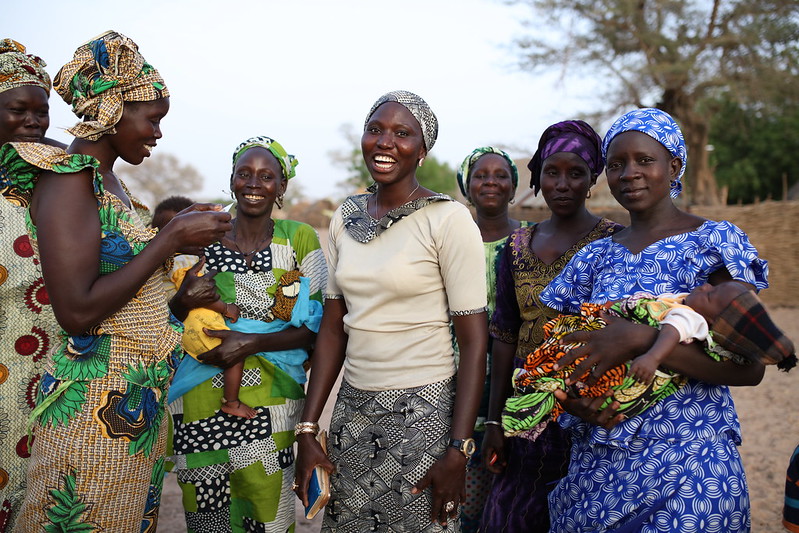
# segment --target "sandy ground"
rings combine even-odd
[[[776,533],[785,531],[781,525],[782,502],[787,464],[795,446],[799,443],[799,411],[791,407],[796,400],[797,382],[799,378],[799,367],[787,375],[770,366],[760,386],[733,389],[733,395],[743,429],[744,442],[740,449],[743,459],[749,485],[752,511],[752,533]],[[166,480],[158,531],[168,533],[186,532],[179,491],[174,475],[170,474]],[[794,342],[799,342],[799,322],[796,318],[797,309],[776,309],[772,314],[777,322]],[[299,503],[296,533],[319,532],[321,513],[312,521],[306,520],[300,513]],[[328,421],[332,400],[326,409],[324,424]]]

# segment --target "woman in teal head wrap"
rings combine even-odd
[[[327,279],[326,262],[315,230],[304,223],[271,217],[274,205],[280,206],[289,181],[294,177],[297,160],[273,139],[264,136],[247,139],[234,150],[230,187],[237,204],[232,230],[218,242],[204,248],[200,254],[210,274],[199,278],[200,263],[187,272],[184,285],[215,283],[222,304],[235,304],[241,314],[236,321],[204,330],[216,346],[182,361],[169,394],[174,425],[173,458],[184,497],[187,527],[192,531],[290,531],[294,526],[295,497],[291,490],[294,474],[294,429],[304,404],[305,364],[321,320],[322,291]]]

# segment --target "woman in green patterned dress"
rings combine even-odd
[[[167,259],[181,249],[203,246],[220,238],[230,227],[230,216],[204,205],[204,211],[180,214],[159,233],[147,228],[134,210],[128,192],[114,174],[113,165],[120,158],[131,164],[141,164],[161,137],[160,122],[169,109],[168,93],[158,72],[143,60],[134,41],[111,31],[78,48],[72,60],[55,77],[55,89],[84,121],[67,131],[77,137],[66,151],[36,143],[10,143],[0,149],[0,164],[11,170],[20,190],[34,190],[28,213],[28,231],[39,256],[51,303],[61,330],[38,389],[27,489],[17,527],[18,531],[95,531],[131,532],[155,531],[160,500],[167,429],[165,412],[166,392],[181,353],[178,344],[182,327],[170,314],[161,281]]]
[[[247,139],[234,150],[230,185],[237,204],[233,228],[218,242],[204,248],[201,255],[211,272],[219,272],[216,279],[222,301],[237,304],[242,314],[229,330],[205,330],[210,335],[222,340],[220,345],[198,356],[202,363],[186,356],[176,375],[170,395],[170,409],[174,425],[173,459],[182,491],[187,527],[191,532],[266,531],[282,532],[294,530],[296,498],[291,489],[294,478],[294,428],[304,405],[305,362],[318,330],[322,313],[322,291],[327,281],[327,266],[315,229],[304,223],[272,217],[273,205],[280,207],[289,180],[294,177],[297,160],[272,138],[261,136]],[[221,371],[242,362],[244,367],[238,399],[224,394],[228,374]],[[183,284],[209,283],[210,275],[199,277],[189,270]],[[236,415],[237,402],[255,409],[255,417]]]

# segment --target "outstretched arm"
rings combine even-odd
[[[120,309],[133,298],[151,275],[171,255],[185,246],[204,246],[221,238],[231,227],[229,214],[212,211],[190,213],[176,217],[146,247],[119,270],[101,276],[99,271],[101,238],[101,227],[92,186],[92,174],[89,170],[71,174],[42,173],[35,190],[31,206],[31,215],[36,225],[43,276],[57,320],[64,330],[71,334],[80,334]]]

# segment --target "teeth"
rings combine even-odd
[[[254,201],[258,201],[263,199],[264,198],[263,196],[255,195],[244,195],[244,198],[248,200]]]
[[[147,153],[151,153],[154,148],[154,146],[148,145],[144,145],[145,149],[149,152]]]
[[[376,162],[390,163],[394,163],[397,161],[396,160],[388,156],[380,155],[378,155],[374,158]]]

